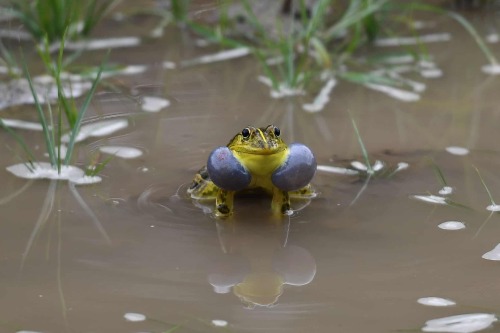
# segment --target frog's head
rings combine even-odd
[[[264,128],[246,127],[231,140],[228,145],[229,149],[240,154],[267,155],[275,154],[283,151],[287,149],[287,145],[283,141],[280,136],[280,129],[272,124]]]

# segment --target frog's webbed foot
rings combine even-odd
[[[289,197],[289,193],[286,191],[281,190],[276,188],[273,193],[272,202],[272,206],[271,204],[272,210],[273,212],[279,214],[286,214],[291,209]]]
[[[244,189],[250,184],[252,177],[245,167],[235,158],[229,148],[225,147],[217,147],[210,155],[207,162],[207,170],[211,180],[219,189],[216,199],[216,215],[222,217],[230,215],[233,209],[233,202],[234,192],[240,190]]]
[[[297,191],[307,186],[313,177],[315,173],[317,165],[315,158],[311,150],[305,145],[298,143],[289,144],[289,154],[284,164],[274,171],[271,178],[274,185],[282,191]]]
[[[216,200],[216,210],[215,215],[218,217],[227,217],[231,215],[233,211],[233,205],[234,191],[229,191],[221,189],[220,189],[217,195]]]

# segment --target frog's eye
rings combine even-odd
[[[280,129],[278,127],[274,127],[274,135],[277,137],[279,137],[281,132],[280,133]]]
[[[250,137],[250,132],[249,128],[244,128],[241,133],[244,139],[246,139]]]

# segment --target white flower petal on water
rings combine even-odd
[[[241,48],[236,48],[219,52],[214,54],[206,55],[193,59],[188,60],[181,62],[182,66],[190,66],[200,64],[204,64],[233,59],[243,57],[249,55],[251,52],[250,48],[244,47],[239,47]]]
[[[125,312],[124,317],[127,321],[135,322],[139,322],[144,321],[146,320],[146,316],[144,314],[136,313],[126,313]]]
[[[19,330],[21,331],[16,331],[16,333],[43,333],[38,331],[24,330]]]
[[[488,43],[498,43],[500,41],[500,37],[499,34],[495,33],[489,33],[485,38]]]
[[[144,111],[149,112],[158,112],[163,109],[169,106],[170,102],[166,99],[158,97],[148,96],[144,96],[142,99],[141,109]]]
[[[495,248],[488,252],[482,255],[482,258],[487,260],[500,261],[500,242]]]
[[[176,63],[171,61],[164,61],[162,64],[162,68],[165,69],[176,69],[177,67]]]
[[[499,75],[500,73],[500,65],[498,64],[487,64],[489,65],[485,65],[481,68],[483,72],[483,73],[491,75]]]
[[[432,195],[414,195],[410,197],[421,201],[422,201],[435,204],[445,205],[447,204],[446,199],[447,198],[443,197]]]
[[[92,123],[81,126],[80,130],[76,138],[76,142],[82,141],[90,137],[100,137],[112,134],[124,128],[128,127],[128,121],[125,119],[110,119],[112,120],[107,120],[92,122]],[[63,135],[61,139],[62,142],[69,142],[70,138],[69,132],[68,134]]]
[[[93,39],[82,41],[75,42],[65,41],[65,49],[70,50],[80,50],[84,49],[91,50],[106,49],[110,49],[122,47],[130,47],[139,45],[141,43],[141,39],[137,37],[121,37],[117,38]]]
[[[114,155],[121,158],[126,159],[133,159],[142,156],[143,154],[142,150],[133,147],[119,146],[102,146],[98,148],[100,149],[99,150],[104,153]]]
[[[332,166],[322,165],[318,165],[317,168],[317,170],[327,172],[339,174],[348,175],[356,175],[360,173],[358,171],[346,168]]]
[[[404,170],[408,168],[409,168],[409,164],[406,162],[400,162],[397,164],[397,168],[392,172],[394,173]]]
[[[71,180],[78,179],[84,176],[83,170],[73,166],[61,166],[61,170],[59,174],[57,168],[52,167],[50,163],[46,162],[37,162],[32,165],[27,164],[23,164],[23,163],[10,166],[5,169],[19,178],[30,179],[43,179],[66,180]]]
[[[430,69],[424,69],[419,71],[420,75],[425,78],[438,78],[443,76],[443,72],[441,69],[437,68],[434,68]]]
[[[322,111],[330,99],[330,93],[336,85],[338,81],[331,77],[323,87],[314,100],[313,103],[303,104],[302,107],[305,111],[312,113]]]
[[[377,172],[383,169],[385,165],[382,161],[376,160],[376,161],[372,167],[373,171],[376,172]]]
[[[439,332],[462,333],[470,333],[479,331],[489,327],[498,320],[494,314],[474,313],[476,314],[466,314],[447,317],[440,318],[427,321],[425,325],[421,330],[425,332]]]
[[[453,190],[453,188],[449,186],[444,186],[444,187],[440,189],[438,193],[441,195],[448,195],[452,194]]]
[[[461,222],[457,221],[446,221],[448,222],[444,222],[438,225],[439,228],[445,230],[460,230],[465,228],[465,224]]]
[[[212,324],[217,327],[227,327],[228,323],[226,320],[214,319],[213,321],[212,319]]]
[[[414,45],[424,43],[445,42],[451,40],[451,34],[447,33],[439,33],[435,34],[431,34],[412,37],[407,37],[385,38],[376,39],[375,44],[377,46],[385,46],[383,47],[391,46]]]
[[[85,176],[76,179],[72,179],[71,182],[76,184],[77,185],[89,185],[99,183],[102,181],[102,178],[98,176],[91,176],[83,175]]]
[[[365,84],[365,86],[373,90],[375,90],[383,93],[393,98],[403,101],[407,102],[411,102],[420,100],[420,96],[419,94],[414,92],[408,91],[393,87],[385,85],[375,84]]]
[[[452,146],[448,146],[450,147],[446,147],[446,151],[451,154],[460,156],[464,156],[470,153],[469,149],[465,148],[466,147]]]
[[[368,168],[364,163],[357,161],[352,161],[351,164],[352,167],[360,171],[362,171],[366,172],[368,169]]]
[[[32,122],[14,119],[11,119],[1,118],[1,120],[4,124],[5,125],[12,128],[24,129],[31,130],[42,131],[43,129],[42,125],[39,123]]]
[[[497,212],[500,211],[500,205],[496,204],[492,204],[488,206],[487,205],[486,210],[493,212]]]
[[[420,304],[428,306],[432,306],[441,307],[452,306],[456,305],[456,302],[452,301],[453,300],[437,297],[424,297],[419,299],[416,301]]]

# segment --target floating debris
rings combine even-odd
[[[357,161],[352,161],[351,164],[352,167],[362,172],[365,172],[369,174],[373,174],[377,172],[378,172],[384,168],[384,163],[378,160],[377,159],[371,168],[370,168],[365,164],[361,162]]]
[[[142,156],[143,154],[142,150],[136,148],[123,146],[102,146],[98,148],[100,149],[99,150],[104,153],[109,154],[125,159],[133,159]]]
[[[500,211],[500,205],[496,204],[492,204],[488,206],[487,205],[486,210],[493,212],[497,212]]]
[[[448,146],[450,147],[446,147],[446,151],[451,154],[460,156],[464,156],[469,154],[470,153],[469,149],[463,147],[455,146]]]
[[[420,304],[428,306],[432,306],[441,307],[452,306],[456,305],[456,302],[452,301],[453,300],[437,297],[424,297],[419,299],[416,301]]]
[[[406,64],[414,62],[415,58],[413,55],[409,54],[402,54],[404,55],[399,55],[391,56],[384,58],[381,62],[386,64],[395,65],[402,64]]]
[[[498,64],[487,64],[489,65],[485,65],[481,68],[484,73],[486,74],[495,75],[499,75],[500,73],[500,65]]]
[[[438,193],[441,195],[448,195],[452,194],[453,190],[453,188],[449,186],[445,186],[439,190]]]
[[[326,105],[329,102],[330,98],[330,94],[334,87],[336,86],[337,82],[338,81],[331,77],[323,87],[314,100],[313,103],[303,104],[302,107],[304,110],[312,113],[321,111]]]
[[[42,332],[27,330],[19,330],[21,331],[16,331],[16,333],[42,333]]]
[[[425,332],[439,332],[462,333],[470,333],[479,331],[489,327],[498,320],[494,314],[474,313],[476,314],[467,314],[445,317],[427,321],[425,325],[421,330]]]
[[[447,198],[438,196],[432,195],[413,195],[409,197],[411,198],[425,202],[435,204],[446,205],[447,203],[446,199]]]
[[[438,225],[439,228],[445,230],[460,230],[465,229],[465,224],[461,222],[457,221],[446,221],[448,222],[444,222]]]
[[[443,72],[441,69],[437,68],[432,68],[434,69],[424,69],[419,72],[422,77],[427,78],[436,78],[441,77],[443,76]]]
[[[384,46],[382,47],[392,46],[415,45],[423,43],[445,42],[451,40],[451,33],[438,33],[436,34],[432,34],[424,35],[413,37],[406,37],[386,38],[378,39],[374,42],[376,46]]]
[[[411,102],[420,100],[420,95],[414,92],[408,91],[393,87],[385,85],[375,84],[365,84],[365,86],[373,90],[376,90],[396,99],[407,102]]]
[[[214,319],[213,321],[212,319],[212,324],[217,327],[227,327],[228,323],[227,321],[218,319]]]
[[[148,68],[146,65],[128,65],[115,70],[108,71],[101,74],[101,78],[106,78],[111,77],[117,75],[135,75],[140,74],[145,72]]]
[[[345,175],[358,175],[359,173],[358,171],[346,168],[340,167],[331,166],[323,165],[318,165],[317,168],[318,171],[321,171],[333,173]]]
[[[127,321],[135,322],[139,322],[144,321],[146,320],[146,316],[144,314],[136,313],[126,313],[125,312],[124,317]]]
[[[500,37],[499,34],[495,33],[489,33],[485,38],[485,40],[489,43],[498,43],[500,41]]]
[[[102,182],[102,178],[98,176],[91,176],[85,175],[82,177],[71,181],[71,182],[76,184],[77,185],[87,185],[94,184]]]
[[[139,45],[141,43],[141,39],[137,37],[122,37],[118,38],[92,39],[88,40],[75,42],[67,41],[65,43],[65,49],[70,50],[89,50],[110,49],[124,47],[130,47]],[[57,50],[59,49],[59,44],[52,47]]]
[[[0,118],[0,120],[5,126],[13,128],[41,131],[44,129],[40,123],[31,122],[20,120],[12,119]]]
[[[222,61],[243,57],[249,55],[251,52],[250,48],[244,47],[239,47],[241,48],[236,48],[219,52],[218,53],[202,56],[194,59],[186,60],[181,63],[182,66],[191,66],[200,64],[204,64]]]
[[[500,261],[500,242],[494,249],[482,255],[482,258],[487,260]]]
[[[128,121],[125,119],[114,119],[110,120],[107,120],[95,122],[85,125],[81,126],[80,130],[75,140],[76,142],[80,142],[90,137],[100,137],[112,134],[120,130],[128,127]],[[67,143],[70,139],[70,134],[68,133],[62,136],[61,141]]]
[[[292,96],[305,95],[304,89],[300,88],[295,88],[287,87],[289,86],[285,83],[279,83],[277,89],[278,90],[274,89],[272,81],[270,78],[263,76],[258,76],[258,80],[269,87],[272,88],[270,94],[272,98],[276,98],[277,99],[285,97]]]
[[[17,164],[8,167],[5,169],[17,177],[25,179],[40,179],[63,180],[67,180],[79,185],[92,184],[103,180],[99,177],[91,177],[85,176],[84,171],[78,167],[62,165],[60,172],[49,163],[47,162],[38,162],[31,164],[26,163]]]
[[[142,99],[141,109],[144,111],[149,112],[158,112],[163,109],[169,106],[171,102],[166,99],[158,97],[148,96],[144,96]]]
[[[173,62],[169,61],[164,61],[162,64],[163,69],[175,69],[177,68],[177,64]]]
[[[397,165],[396,169],[392,172],[395,173],[409,168],[409,164],[406,162],[399,162]]]
[[[368,172],[368,168],[364,163],[357,161],[352,161],[351,164],[352,167],[360,171]]]

